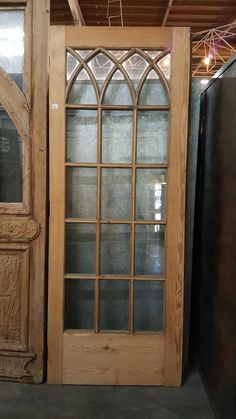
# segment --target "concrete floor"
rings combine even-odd
[[[0,419],[16,419],[20,418],[25,419],[53,419],[64,418],[93,419],[215,419],[212,409],[199,375],[195,370],[190,375],[184,386],[179,389],[174,388],[152,387],[109,387],[87,386],[65,386],[33,385],[3,382],[0,383]]]

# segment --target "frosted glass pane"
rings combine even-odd
[[[88,62],[88,65],[92,71],[96,79],[96,80],[100,80],[104,81],[112,68],[114,67],[114,63],[102,53],[99,53]]]
[[[159,276],[163,275],[164,269],[164,235],[165,227],[162,225],[137,225],[135,229],[135,275],[146,275]]]
[[[102,169],[102,193],[101,197],[102,207],[102,219],[130,219],[130,209],[131,191],[132,171],[129,169]]]
[[[126,225],[118,224],[114,225],[103,224],[101,227],[101,274],[130,274],[130,226]]]
[[[109,54],[110,53],[118,60],[119,60],[129,51],[127,50],[109,50]]]
[[[145,50],[145,53],[154,60],[156,58],[161,54],[163,50],[158,50],[160,51],[156,50]]]
[[[165,219],[166,197],[166,170],[158,169],[137,169],[136,188],[136,219],[147,220],[161,220]]]
[[[132,105],[133,102],[128,84],[121,72],[119,71],[120,70],[116,71],[107,88],[104,99],[104,104],[109,105]]]
[[[83,69],[82,69],[78,75],[73,85],[69,95],[69,99],[68,102],[70,103],[81,104],[97,104],[97,100],[94,87],[87,72]]]
[[[129,310],[129,281],[117,280],[100,280],[100,329],[105,330],[128,330]]]
[[[157,63],[158,65],[162,71],[164,75],[167,79],[170,79],[170,73],[171,63],[171,59],[170,54],[168,54]]]
[[[143,281],[135,281],[134,286],[134,331],[163,331],[163,303],[164,297],[163,286],[163,282],[157,281],[150,281],[147,280]]]
[[[135,54],[128,58],[122,65],[132,81],[135,88],[138,86],[139,81],[148,65],[147,61],[142,58],[141,56],[136,53]]]
[[[65,287],[65,329],[94,329],[94,299],[95,295],[94,286],[94,280],[79,280],[72,279],[66,280]]]
[[[79,64],[79,62],[69,53],[67,53],[67,80],[69,80],[72,74],[75,69]]]
[[[102,115],[102,161],[105,163],[132,163],[132,149],[133,115],[132,111],[104,111]]]
[[[93,51],[91,50],[76,50],[77,53],[84,59]]]
[[[66,225],[66,265],[65,269],[66,273],[74,273],[95,274],[96,244],[95,246],[96,238],[96,226],[92,224],[75,224],[70,223]]]
[[[95,219],[96,217],[96,193],[97,171],[95,168],[79,168],[71,167],[67,169],[67,217]]]
[[[167,159],[168,133],[168,111],[139,111],[138,114],[137,139],[137,163],[166,163]]]
[[[22,202],[23,198],[23,158],[22,154],[23,150],[23,145],[20,137],[12,121],[4,109],[0,107],[0,202]]]
[[[0,65],[14,80],[20,88],[22,88],[23,82],[24,54],[24,11],[22,10],[13,11],[13,10],[5,11],[7,10],[0,10]]]
[[[77,110],[71,109],[67,111],[67,162],[93,163],[97,162],[97,110]]]
[[[142,105],[168,105],[168,101],[166,93],[162,83],[155,72],[152,70],[143,85],[140,96],[139,100],[139,104]]]

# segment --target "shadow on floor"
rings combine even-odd
[[[40,385],[35,385],[16,383],[0,382],[0,419],[10,418],[11,419],[53,419],[64,418],[93,419],[213,419],[215,418],[208,398],[199,375],[198,371],[192,371],[182,388],[146,387],[141,387],[87,386],[50,386],[46,384]]]

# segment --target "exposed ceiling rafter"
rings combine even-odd
[[[79,4],[79,0],[68,0],[69,5],[72,15],[74,22],[75,25],[80,26],[85,26],[85,21]]]
[[[165,13],[161,26],[163,27],[165,26],[170,12],[173,2],[173,0],[169,0],[168,3]]]
[[[236,50],[236,38],[234,29],[229,27],[229,22],[232,22],[236,17],[236,0],[123,0],[70,0],[70,3],[79,4],[81,10],[72,19],[72,10],[69,6],[69,0],[50,0],[51,8],[51,25],[63,25],[84,24],[84,20],[88,26],[128,26],[152,26],[175,27],[186,26],[191,28],[194,43],[193,46],[192,70],[195,77],[208,78],[212,76],[232,55]],[[210,64],[206,65],[204,61],[213,42],[217,45],[214,57],[210,59]],[[205,45],[201,44],[202,38],[214,28],[210,38],[206,39]],[[83,20],[78,17],[80,13],[83,14]]]

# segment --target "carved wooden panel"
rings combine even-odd
[[[29,354],[20,353],[0,352],[0,378],[11,379],[26,379],[25,381],[31,380],[32,376],[31,371],[33,362],[35,358],[35,354],[27,353]]]
[[[5,245],[0,245],[0,350],[6,349],[11,350],[27,350],[28,300],[29,265],[29,246]]]
[[[0,221],[0,241],[4,240],[15,241],[29,241],[33,240],[37,238],[40,232],[40,228],[39,224],[32,219],[7,218]]]

